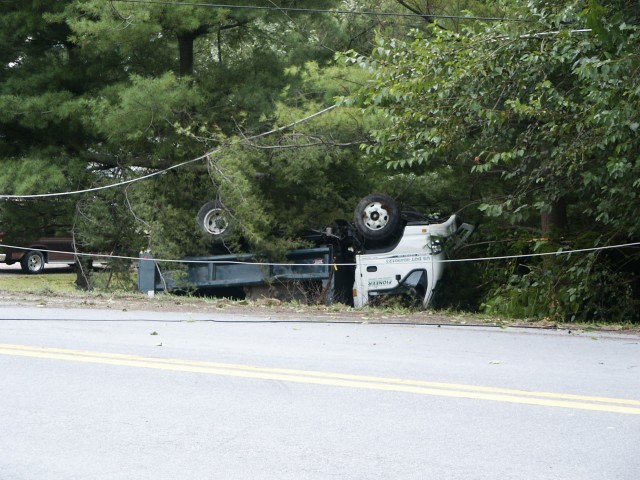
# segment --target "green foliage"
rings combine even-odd
[[[380,38],[371,60],[353,53],[346,58],[348,63],[358,64],[374,72],[373,81],[356,100],[372,114],[386,117],[387,123],[373,132],[377,143],[366,147],[367,153],[386,160],[391,167],[421,169],[457,165],[489,177],[498,175],[511,194],[501,204],[503,212],[518,209],[522,218],[530,211],[539,211],[574,189],[576,183],[615,176],[627,179],[628,189],[600,187],[599,195],[618,197],[597,209],[609,211],[611,203],[633,198],[634,150],[636,139],[634,114],[638,109],[636,87],[624,79],[637,77],[637,28],[623,27],[630,32],[618,48],[619,59],[614,61],[603,54],[599,41],[583,34],[564,32],[551,36],[531,36],[520,26],[498,24],[486,27],[482,35],[468,29],[460,33],[435,29],[431,37],[418,32],[412,43]],[[541,30],[553,28],[557,16],[542,19],[535,27]],[[592,159],[609,157],[606,171],[591,176],[590,170],[603,168]],[[638,221],[625,217],[622,223],[638,232]],[[574,8],[568,8],[558,14],[565,19]],[[572,18],[576,23],[581,19],[574,14]]]
[[[22,246],[32,242],[43,236],[61,236],[68,237],[72,229],[73,203],[67,199],[49,200],[35,200],[8,201],[0,203],[0,231],[4,232],[4,244]]]
[[[217,247],[194,224],[199,207],[211,199],[221,199],[233,215],[235,236],[225,241],[234,250],[248,249],[276,258],[299,243],[300,230],[327,227],[336,218],[350,219],[357,199],[374,190],[384,191],[431,214],[463,213],[465,220],[484,221],[471,256],[532,253],[542,248],[576,248],[637,241],[640,234],[638,215],[640,75],[638,9],[630,0],[428,1],[295,1],[297,7],[339,8],[422,13],[419,18],[303,14],[86,0],[52,2],[0,2],[0,193],[39,193],[96,187],[149,174],[214,151],[209,158],[122,188],[38,203],[25,211],[22,201],[0,204],[1,223],[26,236],[54,224],[72,224],[81,249],[118,252],[129,257],[149,248],[158,258],[211,253]],[[623,250],[545,260],[523,259],[506,271],[502,262],[463,267],[455,275],[467,283],[448,304],[528,315],[584,319],[630,316],[640,295],[637,251]],[[527,20],[522,22],[487,22],[434,19],[435,13],[498,16]],[[286,129],[277,129],[332,105],[337,97],[343,97],[341,108]],[[126,285],[129,265],[113,266],[122,278],[108,277],[113,284]],[[335,65],[334,52],[352,49]],[[269,137],[252,135],[276,129]],[[416,30],[406,37],[409,24]]]
[[[519,318],[544,318],[560,322],[570,321],[595,322],[626,321],[637,322],[640,303],[633,289],[633,274],[621,267],[621,263],[613,258],[597,258],[595,253],[572,258],[567,255],[554,257],[538,262],[527,262],[526,273],[519,272],[511,274],[505,282],[495,287],[488,295],[486,303],[482,305],[483,310],[490,314]]]
[[[176,125],[189,121],[191,113],[203,104],[197,88],[192,86],[188,80],[178,78],[171,72],[155,78],[145,78],[133,75],[127,85],[115,85],[106,90],[102,98],[85,102],[87,109],[85,120],[89,128],[93,128],[104,140],[101,144],[102,153],[107,157],[102,161],[140,166],[153,166],[166,164],[166,157],[181,158],[195,156],[201,146],[196,142],[191,142],[176,130]]]
[[[213,157],[211,163],[212,181],[211,198],[220,197],[233,213],[235,226],[255,252],[273,257],[281,257],[287,249],[301,246],[300,233],[309,229],[321,230],[341,218],[351,219],[353,207],[361,196],[367,193],[380,175],[358,159],[358,138],[361,125],[353,111],[335,110],[322,116],[273,135],[250,141],[243,141]],[[307,105],[308,111],[280,104],[278,124],[286,124],[314,113],[321,108],[318,104]]]
[[[0,72],[0,192],[24,194],[75,190],[106,185],[169,167],[217,148],[233,133],[266,130],[280,114],[275,112],[287,85],[294,89],[302,85],[303,77],[284,73],[311,60],[324,65],[333,56],[332,37],[324,38],[324,31],[341,29],[334,17],[261,11],[221,9],[69,0],[51,3],[5,3],[1,5],[0,56],[6,68]],[[115,252],[134,257],[142,249],[152,249],[155,255],[172,258],[212,252],[211,240],[199,231],[194,222],[199,207],[225,189],[243,188],[259,210],[265,205],[256,186],[242,187],[247,173],[231,150],[227,150],[229,176],[238,171],[237,185],[214,184],[204,161],[119,189],[102,190],[83,197],[70,197],[65,212],[83,251]],[[278,228],[266,213],[254,227],[256,241]],[[3,225],[17,223],[23,214],[11,214],[12,204],[2,210]],[[296,2],[298,7],[330,8],[336,1]],[[291,175],[293,184],[300,186],[302,170],[294,178],[295,168],[291,167],[274,175]],[[45,217],[45,201],[29,212]],[[308,162],[333,154],[308,155]],[[325,204],[324,215],[336,203],[332,201]],[[306,112],[314,106],[300,106],[297,112]],[[296,102],[304,95],[295,89]],[[288,223],[283,213],[278,220]]]
[[[507,228],[511,223],[534,237],[548,234],[568,247],[579,244],[582,233],[591,232],[592,245],[632,242],[640,237],[640,219],[636,214],[638,203],[638,129],[640,57],[638,13],[628,2],[548,2],[531,0],[504,9],[510,18],[527,18],[529,22],[499,22],[454,30],[435,27],[430,31],[416,31],[409,42],[380,36],[370,58],[351,51],[343,58],[347,64],[359,66],[372,74],[371,81],[356,95],[343,100],[346,105],[360,105],[366,113],[383,119],[372,132],[375,143],[364,146],[367,155],[387,164],[390,168],[419,175],[434,175],[448,185],[462,184],[485,215],[493,218],[483,230],[489,242],[514,238]],[[487,276],[494,284],[485,303],[492,311],[517,305],[523,313],[571,317],[623,316],[634,310],[639,295],[637,274],[618,270],[619,264],[606,255],[597,256],[585,275],[587,260],[577,254],[555,269],[549,262],[523,261],[529,270],[501,279],[499,266],[486,268]],[[592,293],[603,284],[607,293],[616,296],[605,309]],[[628,260],[637,266],[638,256]],[[543,217],[542,228],[535,219]],[[590,27],[593,31],[578,31]]]

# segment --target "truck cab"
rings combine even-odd
[[[445,244],[463,242],[473,232],[473,227],[465,223],[458,225],[457,217],[453,215],[442,223],[412,222],[405,225],[397,242],[385,248],[376,248],[364,250],[355,256],[356,271],[353,292],[354,307],[361,307],[369,303],[372,297],[393,294],[409,294],[420,297],[424,308],[429,304],[443,275],[446,261]]]

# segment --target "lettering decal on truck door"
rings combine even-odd
[[[368,280],[368,287],[383,287],[390,286],[394,283],[393,282],[392,278],[373,278]]]
[[[422,255],[404,255],[396,257],[386,259],[386,263],[390,264],[405,263],[428,262],[432,261],[432,255]]]

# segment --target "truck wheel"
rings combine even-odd
[[[389,195],[377,194],[371,194],[363,198],[355,209],[354,222],[357,229],[366,239],[373,240],[384,240],[393,235],[400,224],[401,217],[397,202]]]
[[[41,252],[37,251],[29,251],[24,255],[20,261],[21,266],[22,270],[26,273],[32,274],[36,274],[42,272],[44,268],[45,262],[44,256]]]
[[[231,231],[231,227],[228,218],[229,214],[220,201],[210,201],[203,205],[200,209],[197,215],[197,223],[205,232],[211,235],[216,239],[224,239]]]

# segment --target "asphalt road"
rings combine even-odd
[[[67,479],[469,479],[637,480],[640,469],[640,338],[632,336],[483,328],[280,322],[221,314],[157,313],[1,307],[0,312],[0,480]]]

